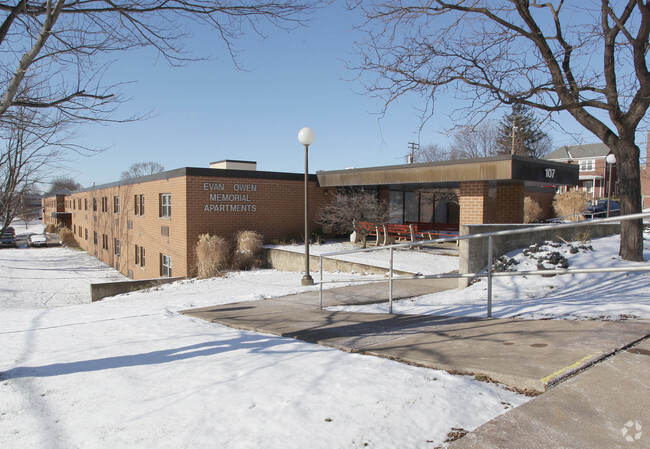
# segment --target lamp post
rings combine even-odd
[[[314,283],[313,279],[310,274],[309,263],[309,209],[308,186],[308,147],[314,142],[315,136],[313,131],[310,127],[305,127],[300,130],[298,134],[298,141],[305,146],[305,164],[304,201],[305,211],[304,215],[305,221],[305,234],[304,238],[305,242],[305,273],[301,281],[301,285],[306,286],[313,285]]]
[[[614,163],[615,165],[616,159],[616,158],[614,154],[609,154],[606,158],[606,162],[609,167],[609,178],[608,182],[609,184],[608,188],[607,209],[607,217],[610,217],[610,201],[611,197],[612,179],[612,167]]]

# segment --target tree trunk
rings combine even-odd
[[[639,148],[632,142],[621,139],[615,152],[617,169],[617,177],[619,181],[619,187],[621,215],[641,213],[641,191],[639,157]],[[624,260],[642,262],[643,258],[643,228],[642,219],[637,220],[628,220],[621,222],[620,255]]]

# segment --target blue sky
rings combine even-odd
[[[237,61],[247,70],[237,70],[219,39],[200,30],[187,44],[187,48],[199,54],[214,56],[208,61],[193,62],[182,68],[172,68],[149,50],[122,54],[107,73],[109,81],[134,81],[124,86],[124,95],[133,99],[120,107],[118,115],[122,117],[152,111],[152,117],[147,120],[124,124],[86,126],[80,129],[80,141],[88,147],[107,149],[91,157],[76,156],[66,160],[67,174],[85,187],[118,180],[121,172],[135,162],[156,161],[168,169],[190,166],[207,167],[210,162],[225,159],[258,161],[258,170],[296,172],[304,172],[304,150],[297,140],[297,133],[304,125],[313,128],[316,138],[310,149],[310,171],[404,163],[409,141],[424,144],[449,142],[444,132],[453,124],[448,116],[454,103],[452,98],[437,100],[435,117],[420,131],[418,109],[424,101],[417,97],[406,97],[391,106],[385,116],[380,117],[381,101],[363,93],[363,86],[346,67],[346,61],[354,61],[354,42],[362,37],[352,27],[361,20],[358,13],[346,11],[337,1],[333,6],[317,11],[310,26],[289,31],[267,27],[265,40],[250,32],[235,43],[241,52]],[[555,146],[576,143],[573,139],[548,129]],[[585,131],[578,131],[585,143],[597,141]]]

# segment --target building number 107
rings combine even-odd
[[[546,178],[554,178],[556,170],[551,168],[546,168],[545,170],[545,174]]]

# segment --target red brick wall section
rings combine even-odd
[[[496,214],[496,223],[523,223],[524,187],[524,183],[504,183],[498,182],[497,187]]]
[[[462,182],[460,188],[459,202],[460,208],[460,218],[459,222],[461,225],[466,224],[482,224],[487,222],[486,219],[488,215],[489,189],[489,182],[481,181],[479,182]]]

